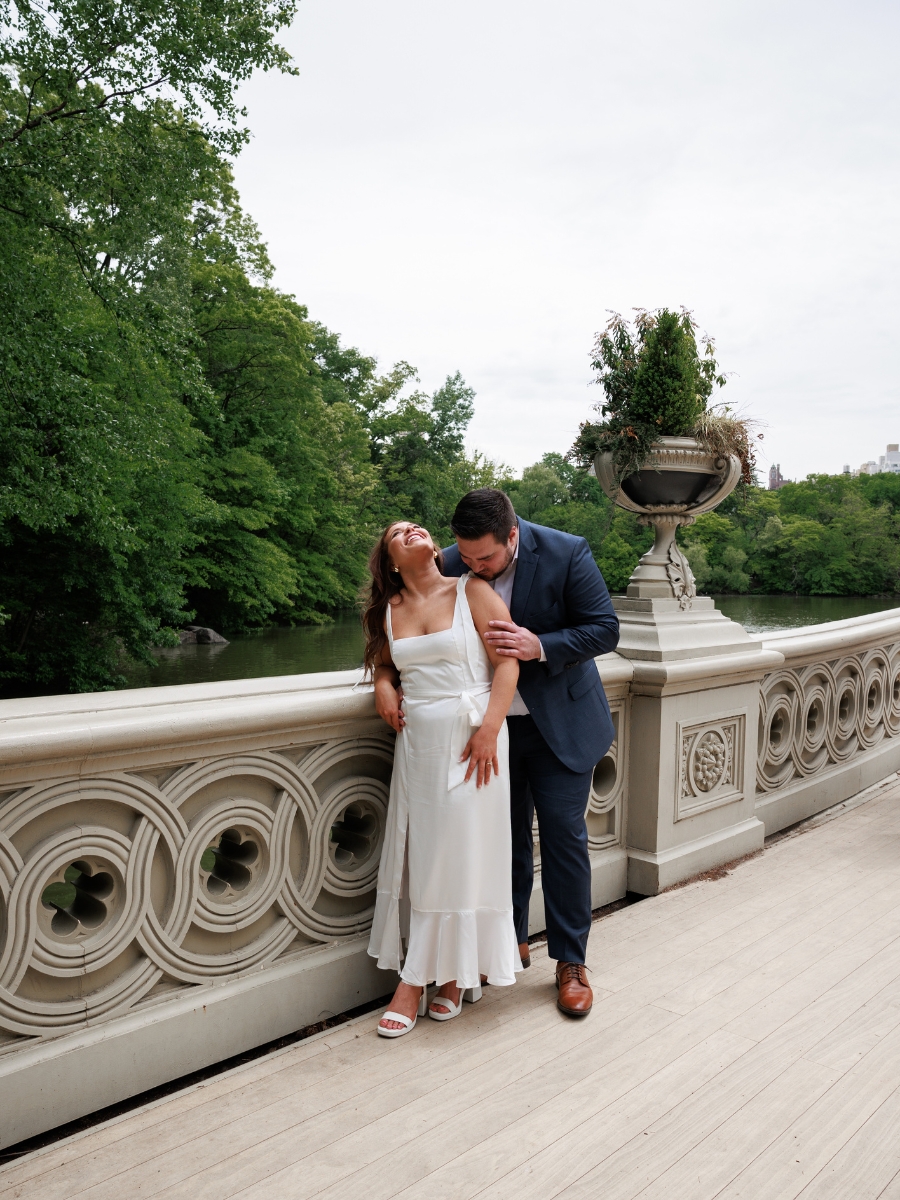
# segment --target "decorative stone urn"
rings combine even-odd
[[[602,453],[595,456],[594,471],[603,491],[619,506],[638,515],[640,522],[655,528],[655,543],[642,557],[628,584],[626,597],[676,599],[682,610],[691,608],[696,595],[696,586],[688,561],[678,546],[675,537],[678,526],[692,524],[697,516],[713,509],[732,492],[740,477],[740,462],[735,456],[719,457],[706,450],[696,439],[688,437],[664,437],[654,444],[649,461],[642,470],[625,477],[617,489],[611,453]]]
[[[630,578],[625,596],[612,599],[621,626],[616,655],[631,668],[630,740],[629,744],[628,889],[652,895],[680,879],[755,851],[763,845],[764,828],[755,811],[755,786],[761,679],[778,659],[738,623],[728,619],[709,596],[698,596],[692,572],[674,537],[678,527],[715,508],[735,488],[741,472],[738,459],[713,455],[692,437],[663,437],[655,445],[643,470],[626,477],[618,490],[610,455],[596,455],[593,470],[610,499],[655,529],[655,541]]]
[[[687,560],[675,541],[677,527],[691,525],[697,516],[713,509],[733,491],[740,477],[740,461],[734,456],[719,457],[705,449],[696,439],[688,437],[661,437],[653,446],[649,461],[642,470],[625,477],[617,490],[611,454],[602,452],[594,458],[594,471],[602,489],[618,506],[637,514],[641,523],[654,526],[655,538],[652,548],[644,554],[629,581],[625,596],[612,601],[620,620],[619,655],[660,661],[748,648],[752,641],[742,626],[725,618],[710,597],[697,596],[695,580]]]

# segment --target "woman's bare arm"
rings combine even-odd
[[[492,766],[495,776],[499,771],[497,752],[497,737],[515,694],[519,671],[518,660],[500,655],[485,642],[485,647],[494,670],[490,700],[482,724],[469,740],[462,757],[469,760],[466,780],[477,770],[477,787],[487,782],[490,772],[485,770],[488,764]],[[482,580],[469,579],[466,586],[466,593],[475,626],[483,641],[491,620],[510,620],[507,607],[490,586]]]
[[[375,701],[377,714],[399,734],[406,722],[401,708],[402,698],[399,673],[390,656],[389,648],[385,646],[376,659],[373,673]]]

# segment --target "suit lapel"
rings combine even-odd
[[[510,607],[511,617],[516,624],[522,624],[527,603],[540,556],[536,550],[536,543],[528,523],[519,519],[519,535],[520,543]]]

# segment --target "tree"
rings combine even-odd
[[[716,512],[704,514],[685,532],[685,549],[701,589],[713,592],[758,592],[837,595],[896,593],[900,587],[900,523],[888,497],[900,497],[900,489],[888,475],[852,479],[846,476],[815,475],[772,492],[749,487],[743,495],[729,497]]]
[[[474,391],[468,387],[459,372],[447,377],[443,385],[431,395],[418,390],[404,395],[403,387],[418,376],[408,363],[399,363],[389,374],[374,382],[362,403],[371,439],[373,463],[377,466],[385,495],[381,507],[381,524],[398,519],[416,520],[428,529],[439,545],[451,543],[450,519],[459,497],[467,491],[480,486],[497,486],[508,473],[503,467],[479,454],[467,455],[463,437],[473,414]]]
[[[206,211],[198,218],[193,275],[193,314],[206,390],[188,403],[196,426],[205,434],[200,456],[207,506],[197,549],[188,559],[192,577],[189,599],[204,621],[233,631],[262,625],[274,617],[284,621],[320,621],[329,610],[352,605],[373,536],[371,507],[379,481],[370,460],[368,436],[352,390],[346,386],[346,366],[355,352],[341,352],[338,340],[308,320],[307,309],[268,284],[269,264],[252,225],[233,206],[217,213]],[[316,361],[324,340],[333,357]],[[328,364],[340,359],[336,378]]]
[[[114,685],[117,649],[145,658],[154,642],[174,639],[170,627],[184,619],[184,561],[206,504],[194,460],[199,441],[183,399],[197,399],[205,386],[193,345],[190,311],[191,240],[195,205],[215,202],[229,184],[224,155],[243,140],[234,88],[256,67],[288,69],[287,57],[273,39],[293,7],[250,0],[109,4],[97,0],[38,5],[24,1],[0,7],[0,467],[0,539],[4,560],[0,604],[8,617],[0,630],[0,676],[10,685],[81,689]]]

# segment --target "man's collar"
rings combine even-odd
[[[517,541],[517,548],[520,547],[524,550],[526,557],[536,552],[536,542],[529,522],[517,517],[519,533]]]

